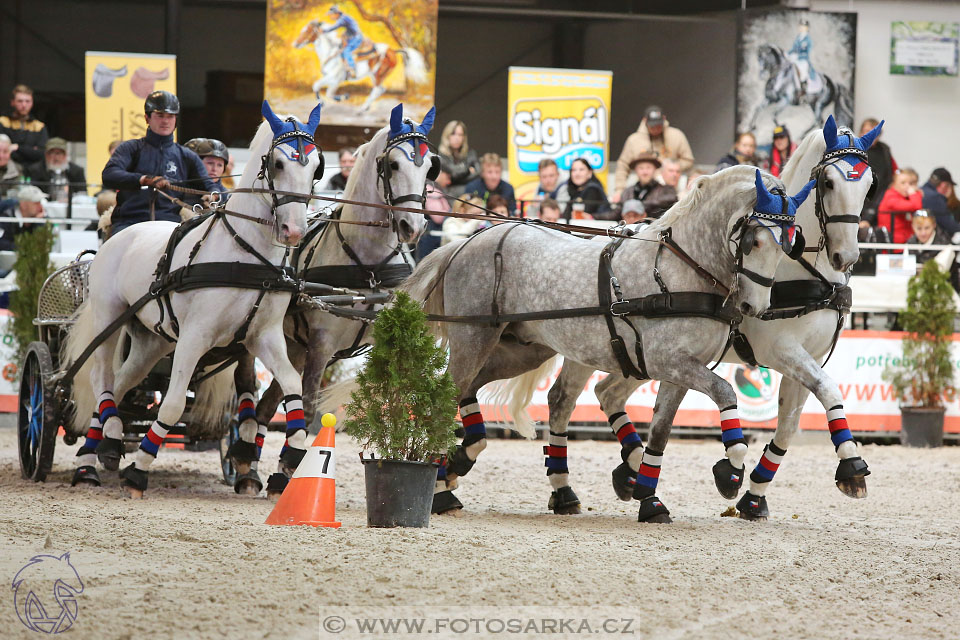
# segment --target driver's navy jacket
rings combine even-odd
[[[201,159],[192,151],[174,142],[172,134],[163,137],[149,130],[145,137],[120,143],[102,171],[103,188],[118,190],[117,205],[112,216],[113,225],[122,222],[123,226],[153,220],[181,222],[180,207],[151,188],[142,187],[139,182],[141,176],[162,176],[172,184],[207,191],[219,190],[217,186],[209,177]],[[191,204],[199,200],[199,196],[190,196],[177,192],[169,193]]]

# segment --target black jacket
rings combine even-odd
[[[597,220],[617,220],[616,212],[612,211],[601,182],[596,177],[592,177],[579,188],[569,180],[560,188],[565,190],[570,198],[563,213],[563,217],[569,220],[572,216],[574,203],[583,203],[585,213],[591,214]]]
[[[25,175],[31,179],[31,182],[47,193],[47,195],[53,197],[53,187],[52,182],[55,174],[47,169],[45,160],[42,160],[25,168]],[[69,161],[65,173],[66,179],[69,184],[69,193],[71,197],[75,192],[86,192],[86,182],[83,168]]]
[[[456,159],[452,156],[440,153],[442,169],[451,176],[451,185],[464,185],[480,175],[481,168],[478,159],[476,151],[471,149],[464,158]]]
[[[632,198],[643,202],[645,211],[648,217],[658,218],[678,201],[678,196],[675,188],[653,180],[645,186],[638,182],[622,191],[621,204]]]
[[[331,177],[326,185],[325,189],[331,191],[343,191],[346,185],[347,179],[342,173],[338,173]]]
[[[14,144],[19,145],[18,149],[11,154],[12,159],[24,166],[39,161],[43,159],[45,146],[49,136],[45,124],[41,121],[29,117],[25,120],[13,118],[12,116],[0,116],[0,132],[9,136]]]
[[[867,151],[868,161],[873,173],[877,180],[877,189],[873,199],[870,201],[874,208],[878,207],[887,189],[890,185],[894,174],[893,165],[893,159],[889,148],[884,142],[876,141]]]
[[[171,136],[160,136],[149,130],[144,138],[121,142],[102,171],[102,182],[105,189],[118,189],[118,203],[112,215],[113,223],[123,222],[129,224],[149,221],[153,219],[180,222],[180,206],[159,195],[151,188],[142,188],[139,181],[142,176],[163,176],[173,184],[203,190],[208,192],[218,190],[216,185],[211,181],[201,160],[194,152],[174,142]],[[183,196],[177,193],[170,193],[175,196]],[[187,203],[192,200],[183,198]]]
[[[928,182],[921,187],[923,196],[922,201],[922,207],[935,217],[938,229],[944,231],[950,238],[960,230],[960,223],[957,222],[947,205],[946,197],[936,191],[934,186]]]

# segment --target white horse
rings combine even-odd
[[[128,332],[133,340],[129,357],[122,361],[117,352],[119,333],[115,331],[95,351],[76,377],[72,392],[77,407],[73,428],[79,428],[97,406],[99,418],[89,427],[86,441],[77,453],[79,466],[75,480],[99,484],[95,466],[97,458],[106,469],[117,470],[123,451],[123,425],[116,409],[124,394],[143,379],[159,359],[175,348],[163,335],[177,338],[170,381],[156,419],[142,440],[134,462],[120,473],[132,497],[141,497],[147,486],[147,473],[168,431],[182,417],[189,383],[201,358],[213,349],[239,343],[258,357],[279,381],[287,396],[288,421],[303,427],[292,440],[304,449],[306,432],[303,424],[300,375],[288,360],[282,323],[291,299],[292,289],[266,290],[262,285],[264,280],[276,284],[284,280],[280,267],[288,247],[297,246],[306,230],[306,199],[236,192],[230,200],[230,212],[213,215],[188,229],[169,258],[171,272],[189,264],[201,269],[209,263],[220,263],[240,275],[253,267],[264,273],[259,288],[240,288],[221,283],[183,291],[175,289],[141,307],[128,322]],[[140,300],[154,283],[154,271],[178,225],[168,222],[148,222],[131,226],[104,243],[89,270],[89,291],[65,345],[65,362],[75,362],[96,336]],[[311,136],[320,119],[320,104],[314,109],[304,130],[295,118],[279,119],[265,101],[262,108],[266,120],[259,128],[251,145],[252,158],[263,157],[262,165],[248,164],[240,181],[240,188],[259,187],[308,194],[322,160]],[[200,409],[222,416],[222,407],[205,406]]]
[[[750,477],[750,488],[736,506],[744,519],[764,519],[768,517],[765,493],[795,433],[808,392],[813,392],[826,410],[830,431],[840,461],[836,473],[837,488],[850,497],[863,497],[866,493],[865,476],[869,473],[848,430],[838,385],[819,367],[838,337],[843,318],[836,307],[822,307],[796,317],[776,319],[745,318],[740,328],[759,362],[784,374],[780,389],[779,416],[775,435]],[[882,124],[859,140],[848,131],[839,133],[832,115],[822,130],[807,135],[784,169],[783,180],[788,190],[800,187],[815,169],[822,171],[814,197],[797,211],[797,225],[802,227],[808,245],[819,248],[813,260],[814,275],[800,263],[786,259],[778,268],[773,298],[788,296],[792,290],[822,287],[821,294],[781,307],[799,311],[806,303],[815,303],[830,296],[830,286],[843,286],[847,280],[846,271],[858,256],[857,232],[860,209],[873,181],[871,171],[864,161],[865,151],[879,134]],[[643,488],[635,483],[642,455],[642,444],[625,410],[625,402],[641,383],[613,373],[596,385],[596,393],[612,427],[621,443],[623,463],[613,472],[613,485],[620,499],[642,498]],[[549,394],[551,432],[565,433],[578,396],[594,369],[567,359]],[[687,390],[668,383],[660,384],[648,447],[657,448],[664,433],[668,433],[677,409]],[[744,467],[731,468],[725,459],[713,467],[717,488],[726,498],[735,498],[744,477]],[[743,363],[733,348],[723,357],[724,362]]]
[[[382,96],[386,90],[383,83],[387,76],[398,64],[398,54],[403,57],[405,83],[424,84],[428,78],[425,60],[422,54],[414,48],[391,49],[386,43],[375,43],[365,38],[363,45],[354,52],[356,75],[351,81],[360,81],[368,77],[373,85],[370,93],[360,108],[361,113],[368,111],[373,102]],[[326,88],[323,100],[342,100],[343,96],[337,95],[337,89],[348,80],[348,67],[341,54],[341,42],[336,33],[322,31],[328,24],[313,19],[304,26],[292,46],[298,49],[309,44],[313,45],[321,66],[321,76],[311,85],[316,98],[321,99],[321,89]]]
[[[347,204],[342,207],[337,218],[345,224],[330,222],[318,230],[312,230],[299,251],[296,263],[298,275],[308,282],[319,282],[361,291],[391,289],[412,272],[401,254],[401,244],[414,242],[426,226],[425,217],[420,214]],[[356,163],[348,179],[343,197],[347,200],[417,208],[423,208],[427,180],[435,178],[440,170],[440,157],[429,150],[426,137],[434,123],[435,109],[431,108],[420,125],[404,119],[402,103],[391,111],[390,125],[379,130],[370,141],[359,148]],[[371,343],[372,335],[363,322],[316,309],[309,309],[289,316],[285,325],[291,359],[303,375],[307,425],[312,422],[315,397],[325,368],[334,356]],[[239,439],[228,452],[238,470],[235,490],[239,493],[258,494],[262,486],[256,470],[262,438],[284,392],[275,381],[267,390],[254,411],[253,402],[256,382],[251,359],[242,362],[236,378],[239,395]],[[281,453],[280,471],[270,476],[267,485],[268,496],[280,493],[300,462],[302,452],[286,448]],[[390,223],[383,227],[349,224],[355,222]]]
[[[558,354],[596,369],[617,373],[625,369],[625,357],[637,376],[667,380],[696,389],[709,396],[720,407],[729,462],[741,467],[747,447],[740,431],[735,392],[729,384],[704,366],[723,349],[731,321],[701,304],[719,289],[733,307],[747,315],[762,314],[769,306],[772,278],[793,234],[793,213],[812,185],[793,198],[775,199],[775,212],[767,205],[772,199],[758,169],[734,167],[700,179],[692,191],[661,218],[622,244],[614,256],[614,243],[605,246],[531,224],[508,223],[434,251],[420,264],[404,287],[425,303],[425,311],[454,316],[483,316],[476,324],[442,323],[440,331],[450,346],[449,370],[460,391],[460,412],[466,436],[438,475],[436,500],[455,486],[457,478],[469,472],[486,443],[485,430],[476,395],[484,384],[534,371]],[[546,465],[553,485],[566,486],[566,436],[551,434]],[[621,298],[653,302],[664,314],[620,315],[627,306],[610,304],[610,288]],[[640,521],[669,521],[668,512],[652,492],[640,503]],[[607,315],[527,319],[528,312],[574,308],[602,309]],[[648,448],[641,461],[655,482],[663,453]],[[682,318],[685,292],[692,292],[699,312]],[[688,260],[664,248],[668,240],[686,251]],[[566,496],[555,491],[554,500],[565,501]]]

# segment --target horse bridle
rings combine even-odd
[[[394,195],[391,183],[392,173],[389,160],[389,154],[392,149],[399,148],[405,142],[411,142],[413,149],[411,153],[401,152],[418,167],[423,165],[426,148],[435,154],[430,158],[431,166],[426,176],[427,180],[434,180],[438,177],[440,169],[440,159],[434,148],[425,135],[418,131],[414,130],[410,132],[400,134],[388,140],[383,152],[376,158],[377,168],[377,179],[382,191],[384,202],[388,205],[393,206],[406,202],[415,202],[425,207],[426,203],[426,181],[422,194],[406,194],[398,196]],[[393,223],[393,215],[392,210],[389,214],[389,219]]]
[[[781,234],[778,242],[786,255],[795,260],[802,256],[804,245],[801,229],[796,229],[794,238],[790,237],[789,227],[795,227],[795,216],[788,214],[788,208],[787,199],[780,189],[774,189],[773,194],[781,197],[782,207],[780,214],[767,213],[755,210],[751,213],[741,218],[734,224],[728,237],[728,244],[735,244],[734,258],[736,263],[735,272],[738,276],[742,274],[757,284],[767,287],[772,287],[775,278],[767,278],[743,266],[743,257],[751,253],[757,229],[749,226],[751,220],[760,221],[760,225],[776,237],[769,225],[764,225],[762,221],[772,222],[773,226],[781,228]],[[739,237],[735,237],[739,230]]]
[[[314,181],[321,179],[324,171],[324,160],[321,149],[315,142],[313,135],[304,130],[300,129],[300,124],[294,117],[289,117],[285,120],[292,124],[294,129],[274,137],[268,150],[261,158],[261,165],[257,178],[266,182],[271,201],[271,209],[276,237],[279,237],[279,222],[276,214],[279,207],[292,203],[298,203],[309,204],[311,198],[306,196],[289,194],[278,197],[274,183],[275,172],[272,152],[278,148],[287,159],[295,161],[302,166],[306,166],[309,162],[309,156],[312,151],[316,150],[320,163],[313,176]],[[288,154],[280,145],[286,144],[289,146],[291,142],[296,142],[296,148]]]
[[[815,211],[821,231],[821,237],[817,249],[818,253],[825,245],[827,236],[827,225],[833,223],[860,223],[860,214],[830,215],[826,210],[824,203],[825,191],[825,185],[827,178],[827,168],[835,165],[843,158],[851,155],[861,160],[869,166],[869,159],[866,152],[852,145],[852,132],[845,131],[837,135],[847,135],[851,142],[851,146],[833,151],[825,152],[819,163],[811,170],[810,179],[816,180]],[[866,197],[870,199],[877,189],[877,175],[872,174],[873,181]]]

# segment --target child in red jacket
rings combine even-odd
[[[911,220],[913,212],[922,208],[922,193],[918,188],[918,175],[913,169],[905,168],[897,171],[895,175],[891,186],[884,194],[878,208],[878,214],[877,225],[887,227],[894,243],[904,243],[912,236]]]

